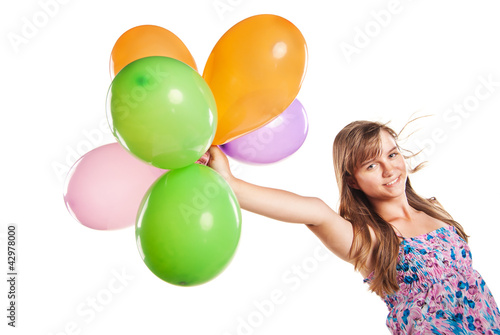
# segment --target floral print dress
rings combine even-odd
[[[492,295],[481,275],[472,268],[472,259],[468,245],[457,233],[454,226],[445,226],[429,233],[410,238],[404,238],[400,246],[397,269],[398,275],[399,291],[394,294],[387,295],[384,300],[390,310],[387,319],[387,325],[393,334],[500,334],[500,312]],[[372,279],[373,273],[364,280],[369,283]]]

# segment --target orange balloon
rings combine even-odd
[[[112,50],[110,60],[110,72],[112,79],[124,67],[128,64],[138,59],[151,56],[163,56],[177,59],[187,64],[197,71],[197,68],[193,57],[183,42],[174,34],[168,30],[158,26],[152,25],[142,25],[130,29],[121,35],[115,44]]]
[[[217,103],[218,115],[218,123],[213,145],[225,143],[250,132],[260,127],[274,119],[288,107],[296,97],[299,91],[306,71],[307,53],[307,48],[303,35],[291,22],[279,16],[267,14],[263,14],[248,18],[236,24],[225,33],[216,44],[209,57],[203,73],[203,77],[211,89]]]

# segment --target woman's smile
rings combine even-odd
[[[398,176],[397,178],[393,180],[388,183],[384,184],[384,186],[391,187],[395,186],[400,180],[400,177],[402,176]]]

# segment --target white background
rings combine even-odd
[[[431,143],[425,157],[431,164],[412,178],[413,185],[422,196],[436,196],[468,233],[476,269],[481,273],[500,302],[500,271],[498,267],[500,220],[497,214],[499,199],[498,130],[500,100],[500,24],[497,1],[438,1],[424,0],[378,1],[200,0],[85,1],[3,1],[0,7],[1,37],[1,102],[0,267],[7,278],[6,235],[8,223],[18,224],[18,329],[7,327],[7,287],[5,279],[0,280],[0,329],[22,334],[305,334],[386,334],[386,307],[378,297],[368,292],[359,273],[333,256],[325,258],[319,242],[304,226],[282,223],[244,212],[241,242],[232,263],[218,278],[204,285],[190,288],[175,287],[160,280],[147,269],[137,252],[133,228],[110,232],[94,231],[76,222],[66,210],[62,196],[64,172],[84,152],[114,140],[107,129],[103,134],[99,125],[105,121],[105,99],[110,80],[108,65],[110,52],[117,38],[128,29],[141,24],[154,24],[167,28],[183,40],[195,58],[200,73],[216,41],[234,24],[254,14],[272,13],[287,18],[301,30],[307,43],[309,54],[307,73],[298,97],[308,112],[310,125],[308,138],[298,152],[281,162],[267,166],[252,166],[232,161],[234,174],[248,181],[321,198],[336,209],[338,199],[331,159],[331,144],[336,133],[350,121],[361,119],[392,121],[391,125],[398,131],[414,113],[435,115],[417,124],[422,129],[409,144]],[[340,46],[349,44],[358,51],[347,57]],[[460,105],[467,114],[446,111]],[[271,305],[270,298],[281,292],[281,298]],[[38,25],[28,34],[26,24]],[[360,32],[368,30],[369,36],[363,39]],[[292,271],[300,266],[303,276]],[[481,80],[494,83],[487,88]],[[390,17],[380,14],[392,10]],[[95,134],[90,144],[88,133]]]

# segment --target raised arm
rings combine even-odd
[[[237,197],[241,208],[280,221],[306,224],[311,231],[317,235],[320,239],[332,252],[345,261],[349,261],[348,254],[352,241],[353,236],[352,225],[341,217],[320,199],[315,197],[305,197],[287,191],[255,185],[236,178],[231,173],[226,156],[216,147],[212,147],[210,151],[211,157],[209,166],[215,169],[230,185]]]

